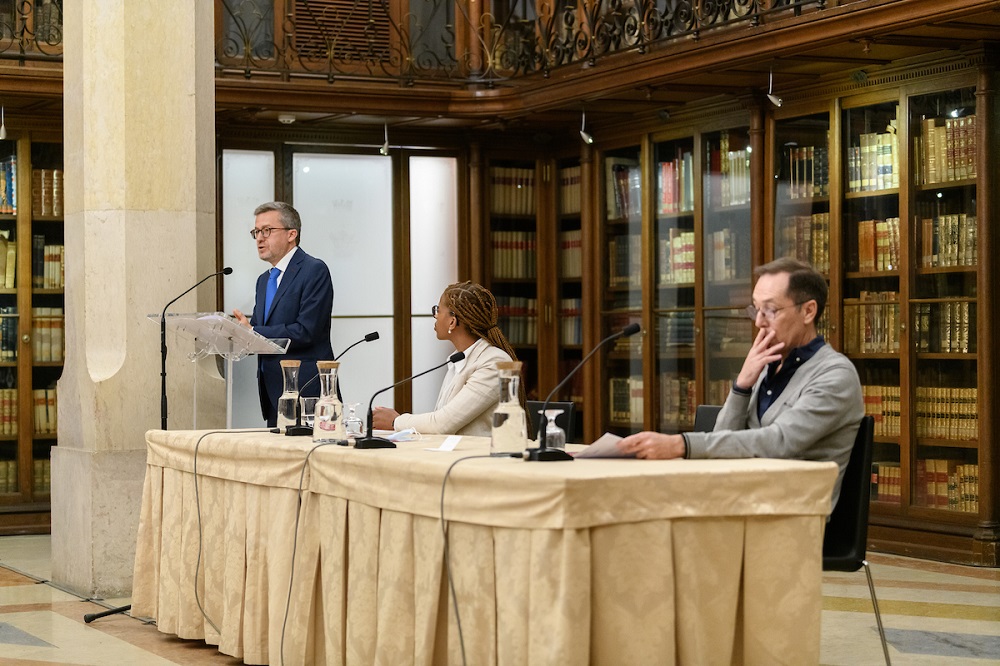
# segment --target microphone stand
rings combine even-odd
[[[356,441],[355,448],[360,449],[396,448],[396,444],[389,440],[381,437],[375,437],[372,435],[373,427],[373,405],[375,397],[384,392],[399,385],[439,369],[450,363],[455,363],[465,358],[464,352],[457,352],[450,356],[448,360],[439,365],[417,374],[399,381],[390,386],[378,391],[372,396],[367,413],[367,432],[366,437]]]
[[[167,345],[166,344],[166,322],[165,317],[167,309],[179,299],[211,278],[221,275],[230,275],[233,271],[232,267],[226,267],[222,270],[207,276],[169,302],[162,310],[160,324],[161,350],[161,429],[166,431],[167,427],[168,402],[167,397],[166,374]]]
[[[285,436],[311,436],[314,429],[301,423],[301,401],[303,390],[318,378],[319,374],[317,373],[300,387],[299,392],[299,400],[296,401],[296,421],[294,425],[286,426]],[[334,360],[338,360],[352,348],[360,343],[372,341],[380,339],[378,331],[367,334],[364,338],[353,343],[349,346],[339,355],[334,355]]]
[[[629,337],[640,330],[640,325],[633,323],[621,330],[601,340],[547,396],[540,412],[538,438],[538,447],[525,450],[525,460],[541,462],[574,460],[574,458],[563,450],[547,448],[545,434],[547,423],[546,411],[550,402],[557,393],[592,356],[609,342],[622,337]]]

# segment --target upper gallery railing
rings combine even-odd
[[[63,51],[62,0],[0,0],[0,60],[46,60],[61,61]]]
[[[736,25],[758,25],[766,16],[778,13],[797,15],[805,8],[823,9],[826,0],[216,0],[221,7],[216,56],[222,75],[301,77],[398,81],[404,84],[434,81],[489,85],[516,77],[534,74],[547,75],[553,69],[574,63],[593,63],[602,56],[629,51],[643,52],[653,45],[679,38],[697,38],[706,31]]]

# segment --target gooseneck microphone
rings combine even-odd
[[[356,442],[355,448],[362,449],[389,448],[396,448],[394,443],[384,438],[377,437],[373,437],[372,433],[373,429],[373,405],[375,397],[383,392],[419,377],[439,369],[445,366],[449,363],[455,363],[465,358],[464,352],[460,351],[451,355],[447,361],[427,370],[401,380],[389,386],[378,391],[372,396],[367,413],[367,432],[366,436]]]
[[[559,392],[574,375],[595,353],[611,341],[623,337],[628,337],[640,331],[640,324],[632,323],[621,330],[601,340],[566,376],[548,395],[543,403],[539,419],[538,438],[538,448],[528,448],[525,454],[525,459],[529,461],[554,461],[573,460],[572,456],[560,449],[550,449],[546,447],[545,434],[547,423],[545,412],[554,396]]]
[[[296,403],[296,421],[294,425],[286,426],[285,436],[312,436],[313,430],[311,427],[305,426],[301,423],[301,400]],[[380,336],[377,331],[365,335],[363,339],[357,341],[348,346],[340,355],[335,355],[333,360],[338,360],[344,356],[349,350],[360,343],[378,340]],[[305,388],[318,379],[320,373],[318,373],[312,377],[299,388],[299,394],[301,398]],[[338,386],[338,398],[339,396],[339,384]]]
[[[196,288],[206,281],[214,277],[221,275],[229,275],[233,273],[232,267],[226,267],[220,271],[216,272],[205,277],[194,285],[166,304],[161,314],[160,326],[161,348],[161,429],[166,430],[168,409],[167,404],[166,367],[167,352],[166,339],[166,322],[165,317],[167,309],[174,303],[182,297]]]

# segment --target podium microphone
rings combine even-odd
[[[397,382],[392,385],[378,391],[372,396],[367,414],[367,432],[366,436],[356,442],[355,448],[360,449],[391,448],[396,448],[394,443],[384,438],[378,437],[373,437],[372,433],[373,429],[373,405],[375,397],[381,393],[426,374],[430,373],[443,367],[449,363],[455,363],[465,358],[465,353],[460,351],[451,355],[448,360],[439,365]]]
[[[167,309],[174,303],[182,297],[199,286],[206,281],[214,277],[221,275],[229,275],[233,273],[232,267],[226,267],[220,271],[216,272],[205,277],[194,285],[166,304],[161,314],[160,326],[161,348],[161,429],[167,430],[167,412],[166,363],[167,354],[166,337],[166,322],[165,317]]]
[[[285,436],[311,436],[313,433],[313,429],[301,423],[301,400],[296,403],[296,421],[294,425],[286,426]],[[380,336],[377,331],[365,335],[363,339],[357,341],[348,346],[340,355],[335,355],[333,360],[338,360],[352,348],[360,343],[378,340]],[[311,384],[320,376],[318,372],[299,388],[299,396],[301,398],[305,388]],[[339,396],[339,384],[338,386],[338,398]]]
[[[632,323],[621,330],[601,340],[566,376],[548,395],[543,403],[539,419],[538,438],[538,448],[530,448],[525,451],[525,460],[542,462],[549,461],[558,461],[573,460],[572,456],[560,449],[550,449],[546,447],[545,434],[547,423],[545,412],[550,402],[560,389],[564,387],[570,378],[599,350],[611,341],[623,337],[628,337],[640,331],[640,324]]]

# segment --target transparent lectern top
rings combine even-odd
[[[174,330],[195,342],[195,352],[188,357],[194,360],[210,355],[219,355],[228,360],[236,361],[253,354],[285,354],[291,341],[287,338],[269,339],[241,325],[232,317],[221,312],[202,312],[198,313],[168,313],[165,318],[166,326],[169,330]],[[147,318],[159,324],[161,319],[160,314],[150,314]]]

